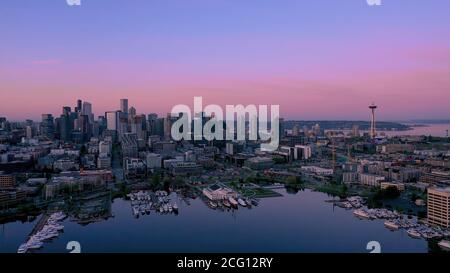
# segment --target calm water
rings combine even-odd
[[[191,206],[179,201],[180,215],[160,215],[152,211],[150,215],[141,216],[137,219],[132,216],[130,202],[117,198],[111,206],[114,217],[105,221],[82,226],[68,220],[63,223],[65,228],[60,237],[45,245],[39,252],[69,252],[64,248],[69,241],[79,241],[83,252],[368,252],[365,247],[369,241],[380,241],[383,252],[428,252],[426,241],[413,239],[407,236],[406,231],[391,232],[385,228],[382,221],[361,221],[350,212],[323,201],[331,199],[327,195],[307,190],[296,194],[289,194],[284,190],[279,190],[283,197],[261,199],[260,205],[251,209],[241,208],[235,213],[210,209],[200,200],[191,200]],[[23,243],[36,222],[32,223],[10,223],[0,227],[0,252],[15,252],[20,244]]]
[[[383,131],[386,135],[391,136],[400,136],[405,135],[420,136],[424,135],[427,136],[432,135],[430,136],[441,137],[446,137],[446,130],[450,130],[450,124],[431,124],[421,127],[413,127],[413,129],[412,130],[404,131],[396,132],[398,131]]]

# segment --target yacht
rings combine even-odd
[[[223,205],[228,208],[232,207],[231,206],[229,202],[230,201],[224,200],[223,201]]]
[[[33,242],[29,242],[27,245],[28,248],[31,249],[38,249],[42,248],[43,244],[42,242],[38,241],[31,241]]]
[[[244,207],[248,206],[247,205],[245,201],[243,199],[239,198],[238,201],[239,205],[243,206]]]
[[[232,206],[237,208],[238,204],[238,203],[233,197],[229,197],[229,201]]]
[[[439,242],[438,245],[441,249],[448,251],[450,251],[450,241],[443,240]]]
[[[217,204],[215,202],[211,201],[209,202],[208,203],[209,207],[213,209],[216,209],[217,208]]]
[[[393,230],[397,230],[399,229],[399,225],[391,221],[387,221],[383,223],[385,224],[384,225],[389,229]]]
[[[359,218],[366,219],[370,219],[370,217],[368,213],[363,210],[359,209],[358,209],[354,211],[353,210],[353,214]]]
[[[420,239],[422,237],[420,233],[417,230],[413,229],[409,229],[408,231],[407,229],[407,234],[411,237],[416,239]]]
[[[27,244],[25,243],[21,245],[20,245],[17,251],[17,253],[26,253],[28,249]]]

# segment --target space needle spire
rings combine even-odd
[[[370,110],[371,108],[371,124],[370,135],[373,140],[376,136],[376,128],[375,113],[375,109],[377,109],[377,105],[376,107],[375,103],[372,103],[369,107]]]

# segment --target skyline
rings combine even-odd
[[[281,116],[288,120],[368,120],[370,116],[367,107],[373,101],[380,105],[377,120],[448,119],[450,115],[448,108],[450,81],[448,77],[450,64],[450,20],[446,15],[450,2],[435,0],[432,4],[424,1],[392,2],[384,1],[382,6],[370,7],[363,0],[341,1],[285,1],[281,4],[268,1],[245,1],[174,1],[163,3],[155,1],[136,1],[131,4],[125,1],[83,1],[80,7],[70,7],[63,1],[25,2],[21,0],[4,3],[0,12],[0,35],[4,38],[0,46],[0,115],[12,120],[39,119],[42,113],[60,114],[63,105],[73,106],[75,99],[92,102],[96,116],[118,108],[118,100],[126,96],[140,114],[154,112],[164,116],[176,104],[190,104],[194,96],[202,96],[206,104],[279,104]]]

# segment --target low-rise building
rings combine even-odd
[[[368,186],[376,187],[380,187],[381,183],[385,181],[385,177],[383,176],[376,175],[370,174],[361,173],[360,175],[359,173],[359,180],[360,184]]]
[[[247,167],[254,170],[258,170],[269,169],[272,167],[273,167],[274,163],[273,159],[270,157],[254,157],[246,160],[244,164]]]
[[[230,198],[230,197],[235,198],[237,197],[237,193],[230,188],[220,184],[215,184],[203,189],[203,193],[208,199],[213,201],[222,200]]]
[[[380,185],[381,189],[385,190],[391,187],[393,187],[397,189],[399,191],[404,191],[405,189],[405,184],[403,183],[386,182],[385,182],[380,182]]]
[[[16,181],[14,176],[12,175],[0,174],[0,188],[14,188],[16,185]]]
[[[97,159],[97,168],[100,169],[106,169],[111,168],[111,162],[112,164],[111,157],[107,154],[102,154],[104,153],[100,154],[98,158]]]
[[[323,168],[316,166],[302,166],[301,169],[303,172],[307,172],[316,174],[317,175],[328,176],[333,175],[334,172],[333,169],[329,169]]]

